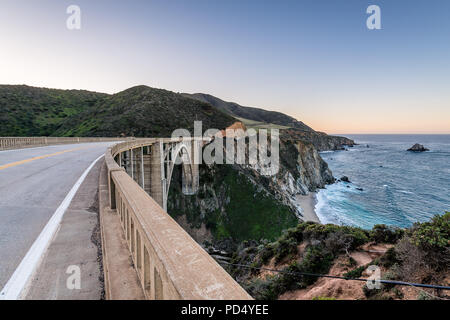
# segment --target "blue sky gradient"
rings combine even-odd
[[[135,85],[143,84],[179,92],[203,92],[245,105],[281,111],[297,118],[317,129],[331,133],[450,133],[450,1],[443,0],[413,1],[400,0],[260,1],[216,1],[198,0],[168,1],[44,0],[38,1],[2,0],[0,7],[0,84],[24,84],[46,87],[83,89],[114,93]],[[82,30],[69,31],[66,27],[66,8],[72,4],[80,6],[82,13]],[[371,3],[381,7],[382,30],[368,30],[366,26],[366,9]]]

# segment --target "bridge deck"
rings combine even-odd
[[[16,150],[0,151],[0,288],[4,287],[15,271],[56,210],[79,178],[95,159],[104,154],[106,149],[113,143],[93,143],[51,146]]]

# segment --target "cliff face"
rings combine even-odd
[[[295,195],[317,190],[334,181],[332,174],[328,167],[312,144],[300,141],[280,140],[280,171],[274,176],[269,177],[260,174],[259,170],[246,165],[200,165],[200,190],[195,196],[186,196],[181,193],[181,173],[179,168],[175,169],[169,194],[168,211],[198,242],[222,240],[229,238],[238,241],[254,239],[274,239],[279,236],[284,229],[294,226],[302,219],[301,211],[295,203]]]

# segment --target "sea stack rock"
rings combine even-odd
[[[340,181],[347,182],[347,183],[351,183],[351,182],[347,176],[344,176],[340,178]]]
[[[422,145],[417,143],[415,144],[410,148],[406,151],[419,152],[421,152],[428,151],[430,150],[426,148]]]

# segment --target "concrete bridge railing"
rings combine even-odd
[[[93,137],[0,137],[0,150],[4,150],[21,148],[35,146],[53,145],[58,144],[80,143],[97,142],[120,141],[131,139],[132,138],[115,138]]]
[[[141,286],[147,299],[240,299],[252,299],[249,295],[240,287],[228,273],[171,218],[163,208],[163,199],[161,195],[167,182],[166,174],[170,172],[170,158],[169,151],[171,147],[178,146],[171,149],[181,153],[180,142],[169,139],[142,139],[134,141],[120,143],[108,149],[105,156],[105,160],[108,172],[108,185],[110,200],[110,207],[118,216],[128,245]],[[151,195],[156,195],[160,200],[154,199]],[[196,172],[189,170],[191,175]]]

